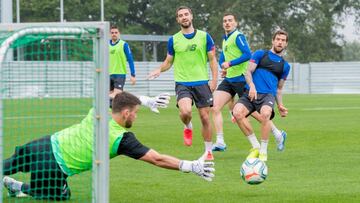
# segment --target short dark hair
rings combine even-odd
[[[288,37],[289,39],[288,34],[285,30],[279,29],[275,31],[272,37],[272,40],[274,40],[277,35],[285,35],[286,37],[286,42],[288,42]]]
[[[230,15],[234,17],[234,20],[237,21],[237,19],[234,13],[230,12],[225,12],[223,15],[223,17],[228,16]]]
[[[178,11],[180,10],[187,9],[192,15],[192,10],[190,8],[186,6],[179,6],[176,10],[176,14],[175,12],[177,18],[178,16]]]
[[[119,31],[119,29],[116,25],[112,25],[110,28],[110,30],[113,29],[118,29]]]
[[[132,94],[125,91],[122,92],[116,95],[112,102],[112,113],[118,113],[127,108],[132,109],[136,106],[141,104],[141,102],[138,97],[137,97]]]

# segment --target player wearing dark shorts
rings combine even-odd
[[[114,96],[123,90],[125,84],[127,71],[126,68],[126,62],[128,62],[130,71],[130,79],[132,86],[136,83],[134,62],[130,47],[128,43],[120,39],[120,32],[118,27],[112,26],[110,30],[111,38],[109,42],[109,64],[110,86],[110,91]]]
[[[210,120],[210,108],[213,104],[213,99],[210,93],[215,90],[217,83],[217,64],[215,56],[215,49],[213,40],[209,34],[200,30],[194,29],[192,22],[193,18],[191,9],[182,5],[176,11],[176,19],[181,28],[181,30],[170,38],[168,42],[168,53],[166,58],[160,67],[151,72],[148,77],[151,79],[158,77],[160,73],[166,71],[173,65],[174,67],[174,76],[176,87],[177,104],[180,114],[180,118],[184,125],[183,137],[185,146],[192,146],[192,105],[194,102],[198,110],[202,126],[201,130],[204,142],[205,148],[204,156],[206,160],[213,160],[212,147],[212,132]],[[212,79],[210,83],[209,82],[207,63],[208,61],[211,69]]]
[[[176,87],[175,87],[177,102],[183,98],[191,98],[195,104],[196,108],[212,107],[213,105],[213,100],[212,93],[208,85],[206,84],[201,85],[197,86],[187,86],[179,84],[176,84]]]
[[[236,93],[240,98],[244,91],[245,82],[244,73],[246,72],[248,61],[251,56],[251,52],[245,36],[241,32],[237,30],[237,22],[234,14],[229,13],[225,13],[223,17],[223,26],[225,33],[223,37],[222,47],[222,51],[220,55],[219,64],[221,67],[222,75],[224,79],[214,93],[214,105],[212,109],[212,115],[217,137],[212,149],[214,151],[225,151],[227,147],[224,140],[223,125],[222,110],[224,106],[231,101]]]
[[[247,93],[243,95],[233,109],[233,113],[237,121],[238,125],[247,137],[252,146],[248,158],[258,158],[263,161],[267,161],[267,148],[270,130],[271,130],[271,119],[274,114],[273,108],[276,101],[281,116],[286,116],[288,112],[286,108],[283,106],[282,97],[282,90],[286,79],[290,70],[290,65],[283,59],[282,54],[288,43],[288,33],[282,30],[279,30],[274,33],[272,40],[272,48],[269,50],[258,50],[252,55],[246,75],[247,88]],[[247,118],[246,117],[255,111],[259,112],[262,118],[261,123],[261,144],[259,143]],[[280,142],[283,147],[285,140],[285,135]]]
[[[46,136],[15,148],[15,153],[3,163],[4,186],[8,189],[9,195],[16,197],[21,193],[32,196],[37,199],[66,200],[70,198],[71,194],[67,181],[68,177],[78,174],[84,171],[91,170],[93,158],[94,118],[94,109],[90,109],[88,115],[79,123],[57,132],[50,136]],[[209,162],[204,162],[202,159],[193,161],[180,160],[172,156],[161,154],[143,145],[138,141],[133,133],[127,131],[126,128],[130,128],[136,118],[137,112],[141,103],[137,97],[127,92],[122,92],[113,98],[111,118],[109,121],[109,157],[113,158],[119,155],[124,155],[150,163],[163,168],[179,170],[185,172],[192,172],[209,181],[214,177],[213,172],[213,163]],[[8,176],[18,172],[31,172],[30,184],[24,183],[16,180]]]
[[[126,79],[127,78],[123,75],[122,75],[112,74],[114,75],[110,75],[110,91],[114,91],[115,88],[120,90],[122,91],[124,87]]]
[[[248,109],[249,113],[249,114],[245,116],[248,116],[254,112],[256,111],[260,113],[261,111],[261,107],[265,105],[269,106],[273,109],[274,107],[275,101],[275,97],[271,94],[267,94],[257,93],[257,99],[253,101],[250,101],[250,98],[247,96],[240,97],[238,102],[241,103]],[[271,116],[270,117],[270,121],[274,116],[274,110],[272,110]],[[248,95],[248,93],[245,94]]]

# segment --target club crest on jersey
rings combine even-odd
[[[188,45],[186,49],[186,51],[195,51],[197,46],[196,44],[191,44],[193,45]]]
[[[111,50],[110,53],[111,54],[115,54],[115,50]]]

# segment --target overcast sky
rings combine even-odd
[[[343,32],[344,36],[345,36],[345,40],[350,42],[353,41],[360,41],[360,29],[358,26],[357,29],[358,33],[356,33],[356,28],[354,24],[354,22],[355,18],[352,16],[348,16],[346,22],[346,24],[343,30],[340,31]]]

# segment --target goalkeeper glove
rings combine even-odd
[[[142,104],[143,105],[149,108],[150,108],[150,110],[156,113],[159,113],[159,110],[156,108],[167,108],[168,105],[170,100],[170,94],[168,93],[162,93],[155,97],[141,96],[139,98]]]
[[[192,172],[196,174],[204,179],[208,181],[212,181],[212,178],[215,176],[213,172],[215,171],[214,166],[214,162],[205,162],[201,159],[198,160],[193,161],[189,161],[185,160],[180,161],[179,168],[180,171],[188,173],[188,172]]]

